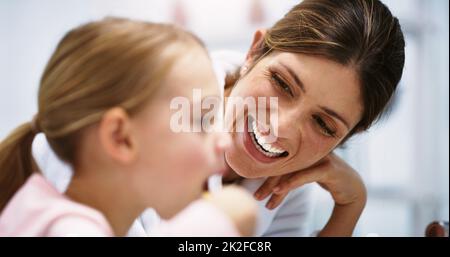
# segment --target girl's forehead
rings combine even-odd
[[[220,88],[219,83],[213,69],[211,61],[205,50],[197,47],[187,52],[180,54],[173,64],[169,72],[163,80],[163,90],[165,95],[172,97],[181,96],[188,97],[192,97],[194,90],[200,90],[203,96],[212,95],[220,95]]]

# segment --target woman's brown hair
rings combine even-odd
[[[179,56],[193,47],[204,48],[199,39],[187,32],[171,25],[128,20],[129,19],[107,18],[100,21],[88,23],[69,31],[60,42],[46,67],[40,82],[38,98],[38,112],[32,122],[25,123],[12,132],[0,145],[0,212],[13,195],[32,173],[38,170],[31,153],[32,142],[37,133],[43,132],[58,157],[72,165],[76,162],[76,151],[77,141],[83,129],[98,122],[106,111],[113,107],[121,107],[130,115],[136,114],[148,101],[157,89]]]
[[[402,76],[405,57],[404,49],[405,45],[403,34],[398,19],[394,17],[386,6],[378,0],[305,0],[295,6],[266,32],[263,43],[251,54],[254,61],[253,66],[262,58],[275,50],[323,57],[343,65],[353,67],[358,75],[361,88],[363,108],[362,118],[349,134],[346,139],[356,132],[368,129],[375,121],[379,119],[391,99]],[[239,73],[229,74],[226,80],[226,87],[232,87],[239,77]]]

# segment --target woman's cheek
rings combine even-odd
[[[315,131],[312,124],[308,129],[308,133],[304,133],[302,143],[303,152],[308,155],[304,160],[309,160],[310,164],[311,165],[315,163],[325,156],[326,156],[333,146],[333,142],[332,138],[328,138],[322,135]]]
[[[252,96],[256,98],[261,97],[272,97],[277,96],[277,92],[270,82],[266,79],[259,79],[252,82],[251,81],[250,85],[255,85],[247,88],[249,89],[245,92],[245,95]]]

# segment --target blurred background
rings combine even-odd
[[[449,1],[437,0],[383,0],[399,19],[406,37],[406,66],[397,97],[388,119],[382,120],[367,133],[357,136],[348,142],[345,149],[339,149],[338,153],[360,172],[368,186],[369,200],[355,232],[355,236],[423,236],[427,224],[434,220],[449,220]],[[244,52],[248,49],[255,29],[270,26],[300,0],[111,0],[0,0],[0,140],[20,123],[31,120],[37,109],[37,92],[39,80],[46,63],[57,43],[68,30],[82,23],[109,15],[164,22],[175,22],[193,31],[203,39],[211,51],[224,49]],[[334,203],[328,194],[317,187],[315,191],[315,206],[310,225],[312,230],[320,229],[326,223]]]

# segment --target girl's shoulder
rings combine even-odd
[[[0,216],[0,236],[70,236],[75,235],[98,236],[112,236],[112,231],[107,221],[101,213],[87,206],[74,202],[62,194],[54,187],[41,175],[36,173],[29,178],[26,182],[16,193],[7,205]]]

